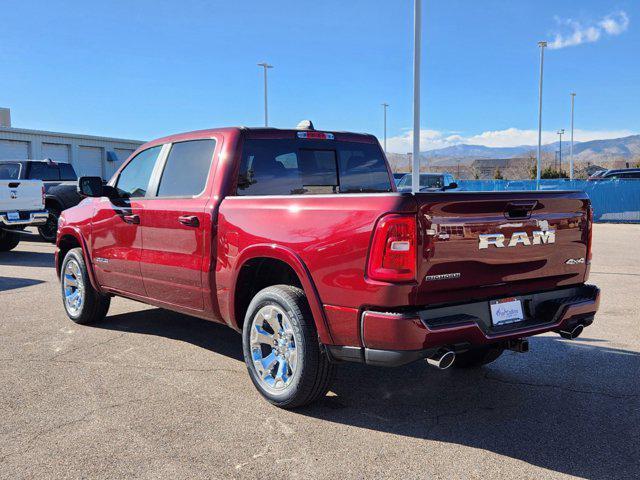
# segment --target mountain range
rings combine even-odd
[[[475,159],[490,158],[509,158],[528,157],[535,154],[538,146],[532,145],[526,145],[514,147],[490,147],[479,145],[460,144],[444,148],[421,152],[421,156],[428,158],[432,164],[439,165],[451,164],[451,160],[462,163],[469,163]],[[634,135],[621,138],[580,142],[574,142],[574,159],[578,162],[592,162],[614,160],[629,160],[640,156],[640,135]],[[551,153],[558,151],[559,141],[541,146],[544,152]],[[562,142],[562,154],[568,158],[569,154],[569,142]]]

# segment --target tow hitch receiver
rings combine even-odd
[[[529,351],[529,343],[528,339],[514,339],[516,340],[511,340],[507,342],[507,349],[513,351],[520,353],[525,353]]]

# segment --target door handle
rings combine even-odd
[[[194,216],[180,216],[179,218],[178,216],[178,221],[182,224],[186,226],[194,227],[198,227],[199,225],[199,221],[198,217]]]
[[[122,217],[125,222],[131,224],[140,224],[140,218],[139,216],[135,214],[130,214],[132,215],[123,215]]]

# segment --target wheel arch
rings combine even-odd
[[[328,344],[333,344],[328,326],[328,324],[320,298],[309,271],[304,263],[296,253],[285,247],[269,244],[254,245],[242,251],[238,258],[232,279],[229,298],[229,309],[230,325],[237,330],[241,330],[248,304],[253,296],[253,290],[247,290],[243,288],[247,283],[247,279],[256,279],[260,280],[253,288],[258,290],[266,287],[284,282],[279,280],[286,278],[285,269],[289,269],[297,281],[299,286],[305,293],[321,343]],[[273,276],[273,281],[266,281],[256,275],[260,273],[260,269],[265,267],[265,263],[267,268],[274,267],[283,269]],[[251,298],[247,298],[250,292]],[[242,292],[247,292],[244,296]]]
[[[70,227],[64,227],[59,231],[56,243],[57,247],[55,261],[56,274],[60,279],[62,264],[67,252],[73,248],[81,248],[82,250],[90,281],[94,289],[99,292],[102,292],[96,280],[92,262],[86,242],[83,236],[76,228]]]

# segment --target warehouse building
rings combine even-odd
[[[86,135],[33,130],[11,127],[10,113],[9,109],[0,108],[0,160],[11,159],[48,159],[72,164],[79,176],[99,176],[105,179],[109,179],[134,150],[144,142],[139,141]]]

